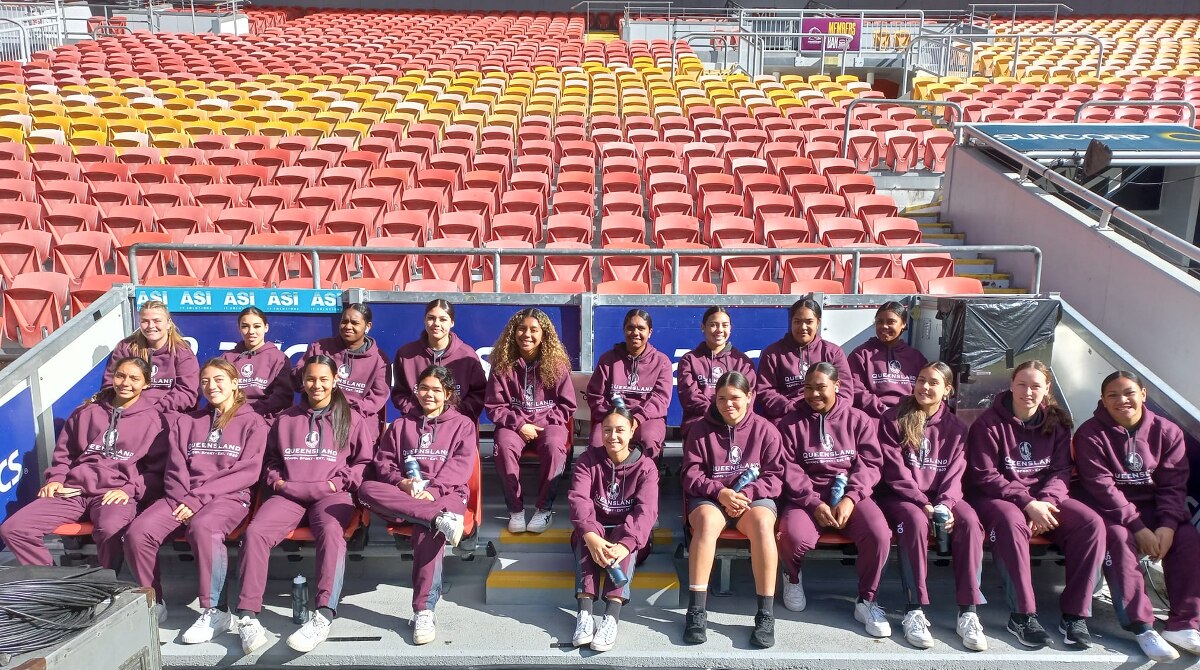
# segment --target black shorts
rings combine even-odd
[[[731,517],[726,514],[724,509],[718,502],[705,498],[689,500],[687,507],[688,516],[697,508],[705,505],[712,506],[719,510],[726,518],[726,528],[734,528],[741,517]],[[778,516],[778,511],[776,503],[773,499],[758,499],[751,502],[750,507],[762,507],[769,508],[773,515]]]

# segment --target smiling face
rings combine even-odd
[[[543,331],[539,320],[532,316],[525,318],[517,325],[515,335],[516,343],[519,355],[527,361],[536,358],[539,352],[543,337]]]
[[[875,318],[875,327],[876,337],[884,344],[890,346],[898,341],[905,328],[905,323],[896,313],[889,311],[885,311],[878,314]]]
[[[706,345],[712,352],[720,352],[728,342],[731,335],[731,321],[728,314],[723,312],[716,312],[709,316],[702,326],[702,330]]]
[[[802,346],[806,346],[813,341],[819,332],[820,328],[820,320],[811,309],[804,307],[797,309],[791,318],[790,325],[790,331],[792,338]]]
[[[369,329],[369,325],[362,314],[354,309],[348,309],[343,312],[339,326],[339,334],[344,344],[351,349],[361,346]]]
[[[417,401],[425,415],[436,415],[441,413],[444,409],[448,394],[447,390],[438,377],[431,375],[419,380],[416,393]]]
[[[747,414],[752,403],[753,393],[746,393],[734,386],[728,384],[717,389],[714,401],[717,411],[728,425],[738,425]]]
[[[114,390],[114,406],[122,407],[138,398],[149,382],[144,375],[142,369],[136,364],[132,362],[127,362],[117,367],[113,375],[112,386]]]
[[[835,405],[839,382],[833,381],[827,374],[814,370],[807,375],[804,386],[804,399],[814,411],[824,414],[831,410]]]
[[[308,401],[309,406],[318,409],[323,408],[329,404],[332,398],[332,392],[335,386],[336,372],[327,365],[322,363],[313,363],[305,366],[303,376],[303,390]]]
[[[160,308],[147,308],[140,311],[140,322],[139,329],[152,349],[158,349],[166,342],[173,324],[167,312]]]
[[[626,346],[629,353],[635,356],[641,354],[645,349],[650,337],[652,330],[646,320],[639,316],[635,316],[627,320],[624,326],[624,333]]]
[[[433,307],[426,313],[424,324],[428,343],[436,349],[443,348],[450,335],[454,322],[447,311],[440,307]]]
[[[609,457],[615,463],[622,463],[630,453],[630,445],[634,431],[630,421],[625,417],[619,414],[610,414],[602,421],[602,437],[604,446]]]
[[[1044,401],[1050,390],[1049,379],[1040,371],[1029,367],[1018,372],[1014,377],[1010,385],[1014,413],[1020,420],[1027,420],[1033,416]]]
[[[1101,402],[1112,418],[1120,425],[1127,428],[1135,426],[1141,421],[1147,396],[1147,392],[1131,379],[1120,377],[1106,384],[1103,390],[1101,398]]]
[[[939,371],[931,367],[926,367],[919,372],[914,385],[914,396],[919,407],[929,415],[936,413],[944,399],[949,393],[951,389],[947,381]]]
[[[201,371],[200,386],[202,393],[211,406],[225,410],[229,404],[233,401],[234,393],[238,387],[236,380],[230,378],[226,372],[217,366],[208,366]]]
[[[269,331],[269,327],[260,316],[253,314],[246,314],[239,319],[239,327],[245,348],[249,351],[254,351],[264,344],[266,335]]]

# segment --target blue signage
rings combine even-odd
[[[0,409],[0,425],[4,426],[6,439],[0,450],[0,522],[34,498],[40,485],[40,475],[36,450],[36,430],[31,389],[27,388],[12,396]]]
[[[142,286],[135,290],[135,304],[139,305],[148,300],[159,300],[165,303],[173,313],[190,312],[239,312],[247,307],[254,306],[268,313],[339,313],[342,305],[342,290],[287,289],[209,288],[171,288]]]
[[[1140,152],[1200,152],[1200,130],[1181,125],[1158,124],[1031,124],[985,123],[974,126],[977,130],[1022,153],[1067,152],[1085,151],[1092,140],[1101,141],[1115,152],[1121,151]]]

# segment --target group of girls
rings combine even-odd
[[[1131,372],[1106,378],[1096,414],[1078,430],[1072,458],[1070,418],[1052,400],[1049,369],[1035,360],[1017,366],[1009,389],[968,430],[947,406],[954,386],[950,370],[904,344],[907,312],[896,302],[878,308],[874,337],[849,355],[821,337],[821,306],[808,298],[790,306],[788,333],[764,350],[758,368],[732,344],[730,313],[720,306],[708,309],[701,319],[702,343],[681,358],[674,381],[669,358],[653,347],[651,314],[635,308],[623,320],[624,339],[601,357],[584,393],[593,420],[590,445],[573,465],[568,496],[579,608],[573,644],[611,650],[636,565],[647,553],[658,514],[659,460],[666,436],[665,416],[675,386],[683,409],[683,485],[690,546],[685,642],[706,641],[706,594],[719,535],[733,527],[749,538],[758,606],[751,643],[764,648],[774,644],[773,600],[780,570],[784,608],[805,609],[801,566],[825,533],[857,544],[858,597],[853,614],[871,636],[890,636],[890,624],[876,597],[894,534],[908,606],[902,622],[905,638],[916,647],[931,648],[926,569],[931,533],[945,532],[954,564],[959,634],[968,650],[988,647],[976,612],[985,535],[1007,587],[1010,631],[1026,646],[1044,646],[1050,637],[1039,622],[1029,566],[1029,539],[1043,534],[1064,550],[1067,571],[1059,630],[1067,644],[1086,648],[1094,576],[1103,562],[1122,621],[1152,659],[1174,658],[1176,646],[1200,654],[1200,577],[1185,564],[1200,542],[1183,503],[1188,475],[1182,432],[1145,407],[1146,390]],[[386,520],[412,524],[414,643],[434,640],[443,548],[463,537],[469,482],[478,465],[478,421],[484,408],[495,425],[495,459],[512,533],[544,531],[552,525],[555,494],[568,464],[576,403],[569,357],[547,314],[533,307],[514,313],[491,352],[489,376],[471,346],[454,335],[454,306],[436,299],[425,307],[424,332],[388,362],[371,335],[371,308],[355,303],[343,309],[335,336],[312,343],[297,368],[269,341],[267,315],[252,307],[239,314],[242,343],[200,367],[161,302],[143,304],[139,329],[115,349],[102,389],[67,420],[38,498],[0,526],[0,537],[23,563],[50,564],[42,538],[64,522],[91,520],[101,564],[116,568],[124,556],[138,582],[156,589],[164,618],[157,554],[161,543],[182,532],[197,556],[202,616],[181,636],[184,643],[201,643],[224,631],[238,631],[247,654],[267,643],[260,612],[270,550],[303,523],[317,543],[316,610],[286,643],[307,652],[326,639],[341,596],[347,532],[358,502]],[[1156,633],[1138,566],[1139,555],[1163,560],[1172,609],[1163,635]],[[233,613],[220,608],[227,568],[226,539],[240,530],[242,585]],[[518,462],[526,451],[536,452],[539,465],[537,499],[527,520]],[[402,415],[379,433],[388,395]],[[606,602],[598,624],[593,609],[598,598]],[[1082,475],[1072,489],[1072,467]]]

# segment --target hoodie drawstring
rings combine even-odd
[[[123,414],[124,408],[120,407],[113,407],[110,416],[109,424],[102,438],[105,458],[114,458],[115,449],[114,448],[119,435],[118,424]]]

